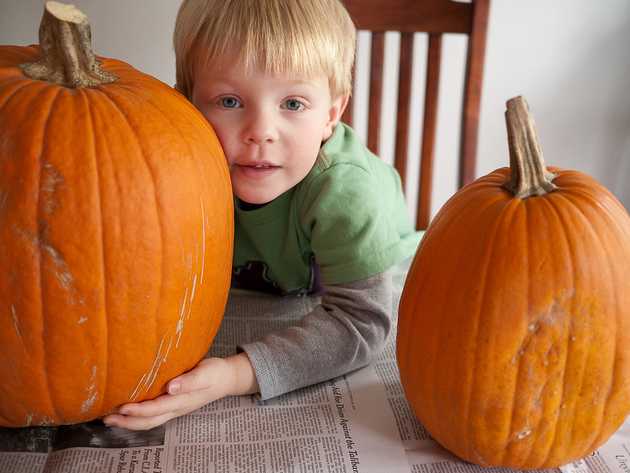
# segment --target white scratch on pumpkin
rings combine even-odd
[[[197,274],[195,274],[193,278],[193,282],[190,299],[191,305],[194,298],[195,293],[196,289],[197,278]]]
[[[33,415],[34,414],[30,413],[26,416],[25,426],[27,426],[27,427],[31,425],[33,420]]]
[[[206,241],[206,217],[204,204],[202,198],[200,197],[202,216],[202,256],[201,279],[201,283],[203,284],[205,272],[205,263]]]
[[[13,323],[16,333],[22,344],[24,344],[24,342],[19,326],[19,322],[17,316],[16,309],[15,311],[15,307],[12,303],[11,308],[11,310]]]
[[[532,430],[528,428],[526,428],[517,434],[516,437],[517,440],[521,440],[525,438],[531,434],[532,432]]]
[[[91,375],[88,388],[86,388],[87,392],[87,399],[82,403],[81,410],[82,413],[86,413],[90,410],[97,398],[98,394],[96,390],[96,380],[97,366],[92,367]]]
[[[88,320],[87,316],[83,316],[78,320],[78,324],[83,324]]]
[[[162,353],[166,336],[164,336],[161,341],[151,367],[147,372],[143,374],[133,391],[130,397],[131,401],[135,400],[140,395],[141,391],[147,392],[151,387],[155,381],[160,368],[163,363],[166,362],[172,345],[172,337],[169,337],[169,341],[164,353]]]
[[[190,292],[190,296],[188,296],[189,292],[189,288],[187,287],[183,298],[183,302],[180,309],[180,316],[177,323],[176,329],[177,339],[175,347],[178,348],[181,337],[183,332],[184,326],[185,321],[189,319],[192,312],[192,308],[194,296],[196,290],[198,275],[194,274],[192,282],[192,288]]]
[[[182,304],[180,308],[180,313],[176,328],[177,339],[176,344],[176,348],[178,348],[184,326],[184,323],[187,318],[187,314],[186,307],[188,300],[188,288],[186,288],[185,295],[184,293]]]

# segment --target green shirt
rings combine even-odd
[[[375,156],[364,146],[351,128],[344,124],[339,124],[331,136],[323,145],[312,169],[301,182],[264,206],[253,210],[245,210],[236,205],[233,286],[289,294],[303,294],[317,290],[320,284],[341,284],[364,279],[386,270],[414,253],[420,239],[420,233],[415,231],[411,225],[401,187],[400,177],[394,168]]]

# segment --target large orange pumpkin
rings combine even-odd
[[[52,425],[81,422],[107,414],[120,404],[159,396],[168,380],[192,367],[204,356],[220,324],[229,288],[233,234],[232,194],[226,162],[216,136],[200,113],[172,88],[118,60],[95,58],[89,47],[90,27],[81,11],[50,1],[42,18],[39,47],[0,46],[0,426]]]
[[[554,467],[585,456],[604,442],[623,422],[630,410],[630,219],[626,210],[608,190],[584,173],[545,167],[524,99],[509,100],[507,112],[511,167],[497,170],[460,190],[439,211],[421,243],[407,278],[401,300],[397,340],[397,358],[405,394],[419,419],[438,442],[461,458],[477,464],[531,469]]]

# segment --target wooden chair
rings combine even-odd
[[[460,188],[474,179],[480,102],[489,4],[489,0],[473,0],[471,4],[447,0],[344,0],[345,5],[359,30],[372,31],[371,48],[367,145],[373,152],[378,153],[382,95],[385,31],[396,31],[401,33],[399,79],[394,164],[401,176],[404,185],[407,180],[407,145],[409,137],[409,120],[411,108],[411,84],[414,32],[428,32],[427,64],[420,165],[420,179],[416,220],[416,229],[426,229],[430,219],[433,165],[440,71],[442,36],[446,33],[459,33],[468,35],[467,55],[462,110],[458,184]],[[350,103],[342,119],[352,125],[352,103]]]

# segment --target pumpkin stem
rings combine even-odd
[[[533,118],[530,114],[527,103],[523,97],[519,96],[507,101],[506,120],[508,136],[511,175],[509,181],[505,183],[504,187],[513,193],[515,197],[524,199],[533,195],[539,196],[556,190],[557,186],[552,182],[556,175],[547,170],[544,163],[543,154],[538,139]]]
[[[91,29],[86,15],[72,5],[68,5],[53,1],[48,1],[45,5],[44,13],[39,27],[39,38],[42,57],[38,62],[24,64],[20,66],[24,73],[30,78],[37,80],[42,80],[73,88],[92,87],[115,81],[117,77],[101,68],[100,63],[93,52],[91,45]]]

